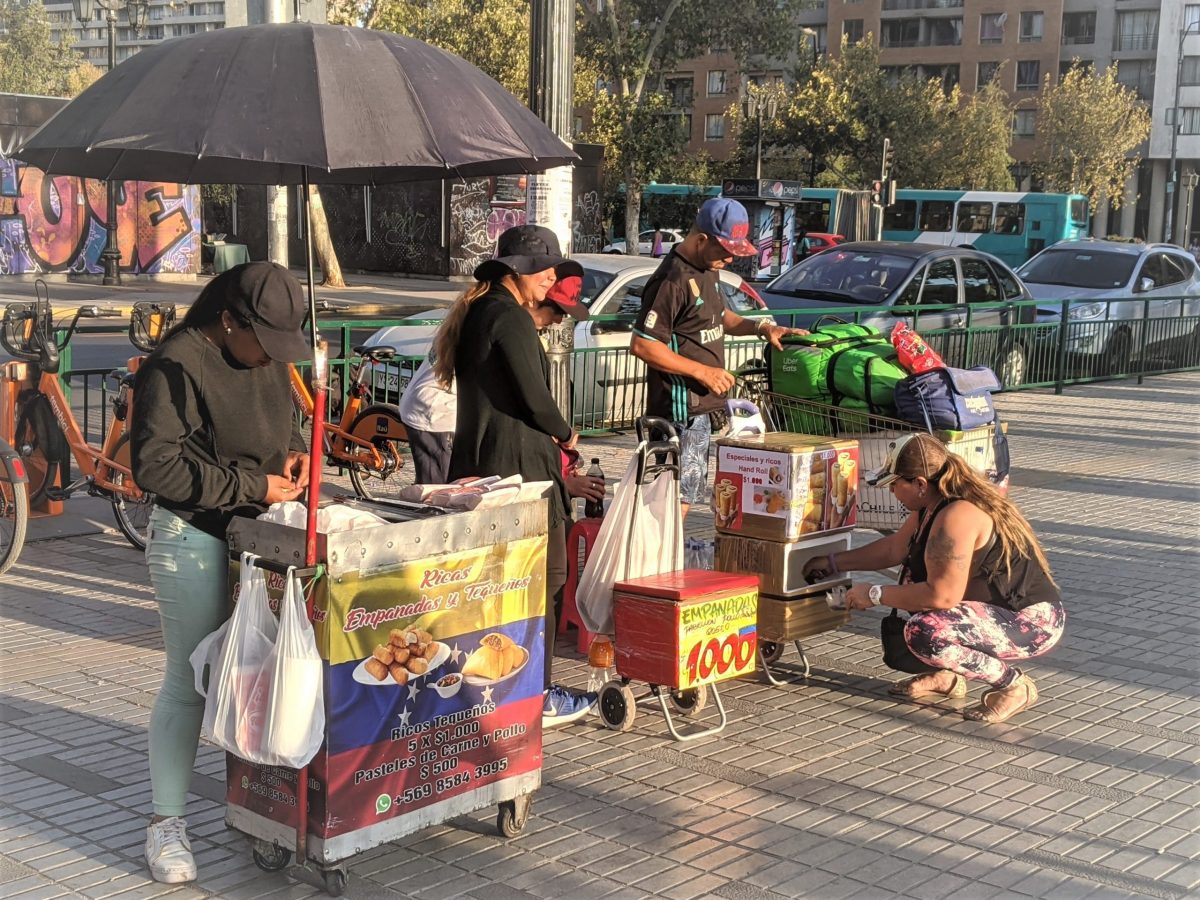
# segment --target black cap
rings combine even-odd
[[[495,257],[480,264],[474,271],[474,278],[478,281],[493,281],[510,274],[529,275],[554,267],[558,278],[574,275],[582,278],[583,270],[580,264],[567,259],[562,255],[557,235],[546,227],[535,225],[521,225],[507,229],[498,239]]]
[[[218,276],[213,282],[224,282],[219,289],[226,292],[227,306],[231,311],[248,319],[263,349],[271,359],[281,362],[297,362],[312,359],[312,346],[305,336],[303,327],[308,310],[301,286],[286,268],[272,262],[255,261],[239,265]]]

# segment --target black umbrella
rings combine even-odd
[[[89,87],[22,145],[15,156],[47,172],[108,180],[141,179],[189,183],[298,184],[309,182],[365,184],[476,175],[539,172],[578,159],[568,146],[502,86],[465,60],[412,38],[351,27],[294,23],[224,29],[159,43],[136,54]]]
[[[291,23],[225,29],[158,43],[123,62],[74,99],[21,146],[14,156],[49,173],[107,180],[133,179],[201,183],[303,185],[306,223],[309,183],[365,184],[491,174],[532,173],[571,163],[579,157],[502,85],[462,59],[412,38],[353,27]],[[307,563],[315,562],[315,515],[319,484],[325,390],[317,336],[310,229],[306,228],[306,260],[316,381]]]

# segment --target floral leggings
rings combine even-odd
[[[905,627],[905,641],[914,654],[929,665],[954,672],[968,679],[982,681],[998,689],[1007,688],[1019,673],[1007,662],[1037,657],[1050,651],[1061,640],[1067,616],[1061,602],[1045,602],[1034,604],[1018,612],[988,603],[966,601],[951,609],[922,612],[911,616]]]

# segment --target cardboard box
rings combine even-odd
[[[685,570],[617,583],[613,587],[616,669],[622,677],[681,690],[754,672],[757,644],[758,581],[755,577],[702,570]]]
[[[761,640],[779,643],[800,640],[839,628],[849,621],[849,611],[831,609],[826,601],[824,593],[809,597],[788,599],[760,595],[758,606],[758,629]]]
[[[810,559],[850,549],[850,531],[843,531],[801,538],[795,542],[782,543],[742,535],[720,534],[716,535],[714,568],[719,571],[751,574],[759,576],[760,590],[765,593],[786,596],[813,589],[824,590],[842,580],[836,576],[826,582],[809,585],[803,577],[803,567]]]
[[[856,522],[856,502],[860,473],[858,441],[783,432],[766,434],[725,438],[718,442],[713,504],[716,529],[725,534],[739,534],[781,542],[796,541],[803,535],[853,528]]]

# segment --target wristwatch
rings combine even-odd
[[[868,593],[868,597],[873,606],[881,605],[883,586],[876,584],[870,586]]]

